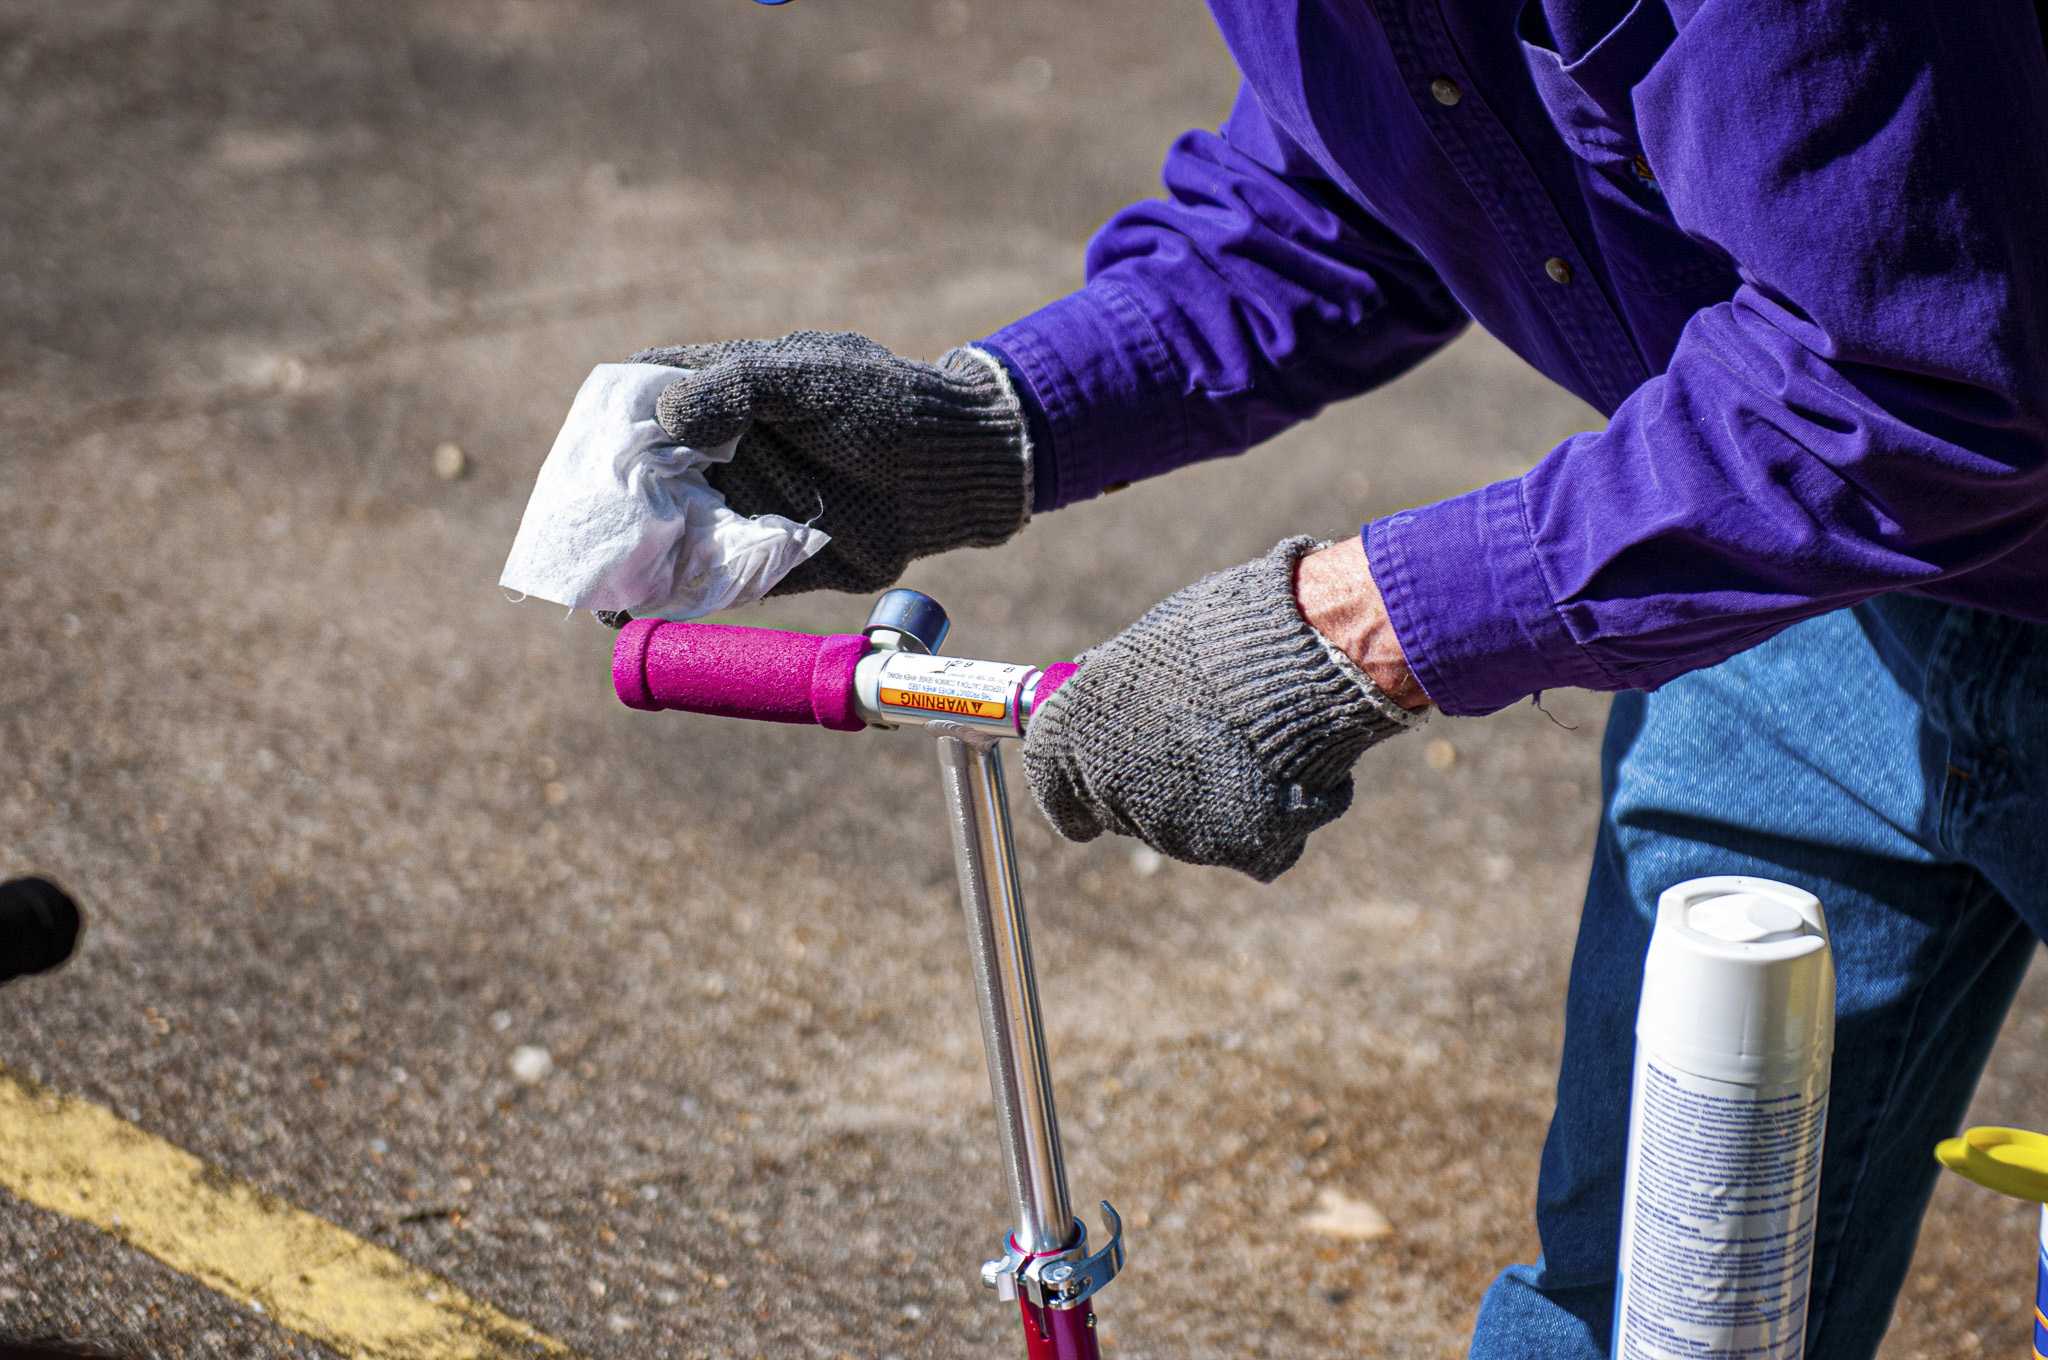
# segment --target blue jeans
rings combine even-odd
[[[1538,1199],[1541,1261],[1507,1269],[1488,1291],[1479,1313],[1471,1356],[1590,1360],[1608,1356],[1640,970],[1660,889],[1696,875],[1746,873],[1783,880],[1816,892],[1828,913],[1838,976],[1838,1023],[1808,1324],[1809,1360],[1860,1360],[1877,1352],[1938,1173],[1931,1148],[1957,1129],[2006,1011],[2048,926],[2048,627],[1898,595],[1805,622],[1718,666],[1615,702],[1604,747],[1604,811],[1571,974],[1557,1108],[1543,1153]]]

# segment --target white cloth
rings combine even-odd
[[[677,444],[659,425],[654,414],[659,393],[687,371],[657,364],[603,364],[595,368],[582,386],[541,469],[499,583],[508,590],[581,609],[631,611],[635,616],[687,619],[756,602],[790,571],[831,541],[824,532],[773,514],[750,518],[733,511],[704,478],[705,466],[732,458],[736,441],[702,451]]]

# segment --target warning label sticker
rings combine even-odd
[[[883,688],[880,692],[881,702],[886,706],[952,713],[975,717],[1000,719],[1005,715],[1006,705],[1003,701],[986,700],[897,689]]]
[[[951,714],[981,720],[1002,720],[1009,714],[1011,701],[1021,680],[1031,672],[1031,666],[910,654],[890,658],[879,678],[879,701],[885,709]]]

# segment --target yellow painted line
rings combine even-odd
[[[0,1187],[43,1209],[92,1224],[226,1296],[260,1306],[273,1321],[356,1360],[506,1360],[510,1357],[571,1357],[567,1347],[384,1249],[237,1179],[87,1101],[55,1094],[0,1069]]]

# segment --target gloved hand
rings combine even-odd
[[[1293,593],[1296,559],[1320,545],[1310,538],[1291,538],[1250,563],[1212,575],[1164,600],[1114,639],[1080,656],[1078,670],[1031,718],[1022,759],[1037,802],[1056,830],[1069,839],[1087,842],[1107,830],[1136,837],[1164,855],[1189,863],[1232,867],[1267,883],[1296,863],[1309,833],[1344,813],[1352,798],[1351,768],[1367,747],[1424,722],[1424,715],[1403,709],[1304,619]]]
[[[933,364],[904,359],[859,334],[798,331],[778,340],[717,342],[642,351],[631,360],[695,369],[663,391],[656,416],[669,435],[695,448],[741,439],[732,461],[707,470],[707,480],[742,515],[773,513],[823,529],[833,541],[776,585],[774,596],[819,589],[869,593],[893,584],[911,560],[961,546],[992,546],[1015,534],[1030,515],[1030,476],[1024,420],[1006,374],[992,356],[958,347]]]

